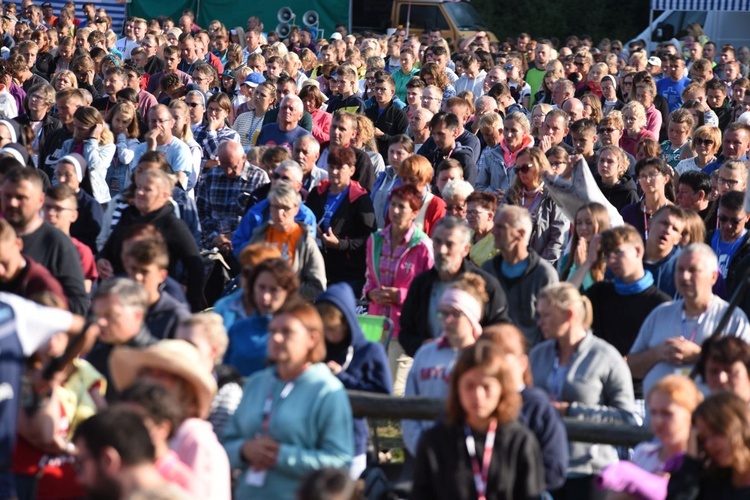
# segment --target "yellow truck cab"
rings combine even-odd
[[[455,42],[472,36],[479,31],[486,31],[491,42],[498,42],[497,37],[487,29],[475,8],[470,3],[462,1],[428,0],[395,0],[392,5],[391,26],[401,28],[409,26],[409,33],[414,34],[420,34],[425,29],[441,29],[443,39],[451,39]]]

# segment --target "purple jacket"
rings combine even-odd
[[[431,240],[424,232],[413,226],[406,249],[397,262],[394,274],[394,286],[399,289],[398,304],[387,306],[370,302],[368,313],[372,315],[380,315],[388,317],[393,321],[394,327],[392,338],[398,338],[400,326],[401,307],[405,299],[412,280],[419,274],[433,267],[434,261]],[[370,236],[367,243],[366,252],[366,283],[363,290],[366,297],[371,290],[381,287],[380,275],[381,271],[380,267],[382,250],[386,232],[391,230],[389,225]]]

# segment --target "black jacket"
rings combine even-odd
[[[466,446],[466,439],[463,426],[451,425],[442,422],[425,432],[421,439],[416,459],[411,499],[450,500],[474,500],[478,497],[474,481],[470,458]],[[488,474],[486,500],[509,500],[539,498],[545,490],[545,479],[541,453],[537,440],[530,430],[518,422],[514,421],[498,427]],[[485,440],[485,436],[474,433],[478,459],[481,463]]]
[[[433,268],[416,276],[410,286],[403,304],[400,320],[400,328],[399,341],[408,356],[413,357],[424,341],[432,338],[429,328],[428,316],[430,299],[433,287],[440,281],[437,270]],[[482,318],[480,322],[483,326],[505,322],[510,322],[508,311],[508,303],[506,295],[496,278],[465,259],[458,274],[469,272],[478,274],[485,280],[489,301],[485,304]]]
[[[366,269],[366,242],[370,235],[377,230],[374,210],[371,199],[363,187],[356,182],[352,182],[349,191],[331,217],[330,222],[330,227],[339,240],[338,248],[323,247],[322,252],[325,264],[328,284],[341,282],[364,281]],[[326,201],[329,195],[329,184],[327,180],[320,183],[308,196],[306,204],[315,215],[320,225],[324,218]]]
[[[169,274],[179,280],[176,263],[180,262],[186,274],[187,296],[193,311],[199,311],[205,308],[205,301],[203,297],[203,283],[204,271],[203,264],[197,244],[185,222],[175,216],[173,204],[168,203],[163,207],[153,212],[143,215],[133,206],[129,207],[123,211],[120,220],[114,228],[98,257],[108,259],[111,263],[115,274],[120,274],[124,272],[121,256],[122,245],[126,228],[132,224],[141,223],[152,224],[163,236],[168,248],[170,257],[170,265]]]
[[[601,179],[597,172],[594,176],[596,182],[604,197],[616,208],[618,212],[624,207],[630,204],[638,202],[639,199],[635,182],[631,177],[626,174],[613,186],[604,186]]]
[[[407,132],[408,126],[408,119],[405,112],[397,107],[391,102],[382,113],[379,113],[379,108],[377,104],[368,108],[365,112],[365,116],[369,118],[373,123],[374,127],[382,131],[384,135],[376,140],[378,151],[387,162],[389,143],[393,137]]]

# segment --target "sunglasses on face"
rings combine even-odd
[[[696,146],[710,146],[714,145],[714,141],[711,139],[696,138],[692,140],[694,142]]]
[[[725,223],[729,222],[734,226],[741,224],[745,220],[741,218],[735,218],[724,215],[720,215],[719,214],[718,219],[720,223]]]
[[[521,173],[526,174],[535,166],[532,164],[528,164],[524,165],[518,165],[514,167],[514,172],[515,170],[516,174]]]

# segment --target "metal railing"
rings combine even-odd
[[[399,398],[381,394],[349,390],[348,393],[354,416],[378,419],[396,419],[433,420],[443,415],[445,408],[445,402],[439,399],[419,397],[407,397]],[[563,421],[567,430],[569,441],[603,444],[632,447],[641,442],[651,440],[654,436],[648,428],[631,425],[594,423],[565,417]]]

